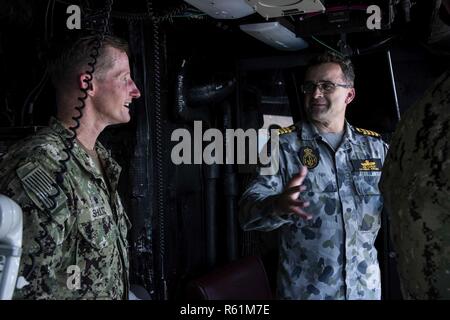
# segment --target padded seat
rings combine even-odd
[[[188,300],[272,300],[273,298],[266,272],[263,263],[259,257],[255,256],[248,256],[232,262],[190,282],[187,287],[187,296]]]

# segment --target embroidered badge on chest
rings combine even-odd
[[[356,160],[351,160],[352,162],[353,167],[355,171],[380,171],[382,166],[381,161],[381,159],[366,159],[362,160],[358,159]]]
[[[315,168],[318,164],[320,160],[320,158],[319,154],[317,150],[310,147],[304,147],[300,148],[299,153],[300,159],[303,165],[305,166],[309,169],[311,169]]]

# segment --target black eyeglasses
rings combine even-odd
[[[315,90],[316,86],[320,91],[325,94],[332,93],[337,88],[335,87],[351,88],[352,86],[353,85],[346,84],[342,84],[334,83],[330,81],[320,81],[316,83],[311,82],[309,81],[310,82],[305,82],[301,87],[302,92],[305,94],[312,94]]]

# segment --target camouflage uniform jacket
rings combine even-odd
[[[128,246],[126,235],[130,224],[122,206],[117,190],[117,185],[121,169],[98,141],[95,146],[106,175],[107,181],[87,153],[75,142],[72,152],[72,158],[67,164],[67,171],[64,176],[64,181],[58,185],[59,194],[54,200],[55,208],[49,195],[56,194],[55,173],[61,169],[58,160],[66,158],[66,153],[62,151],[67,143],[65,137],[72,135],[54,117],[50,122],[50,127],[41,130],[33,136],[12,147],[0,163],[0,192],[14,199],[22,207],[24,220],[23,235],[23,250],[19,274],[25,277],[30,284],[21,289],[16,289],[14,298],[25,299],[123,299],[128,297]],[[77,267],[81,270],[79,282],[74,277]]]
[[[432,86],[420,101],[409,109],[403,116],[391,140],[391,147],[388,153],[380,184],[383,192],[391,221],[390,226],[391,237],[398,258],[398,268],[404,299],[450,299],[450,146],[450,70],[446,71]]]
[[[282,299],[381,299],[380,272],[374,242],[380,227],[382,200],[378,186],[382,166],[388,146],[373,132],[354,128],[346,122],[345,131],[341,145],[335,153],[312,124],[299,122],[293,131],[280,135],[280,160],[278,173],[273,175],[259,175],[251,183],[241,198],[240,222],[244,230],[255,230],[270,231],[278,228],[280,240],[280,251],[278,273],[278,297]],[[304,183],[308,190],[301,193],[300,198],[310,201],[310,206],[305,210],[315,216],[310,221],[304,220],[295,215],[290,216],[281,212],[276,213],[274,207],[274,196],[280,194],[291,177],[298,173],[302,164],[310,168]]]

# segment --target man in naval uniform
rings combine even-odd
[[[96,139],[106,126],[130,121],[129,104],[141,94],[131,78],[126,43],[114,37],[106,36],[100,50],[92,80],[87,83],[90,58],[96,39],[91,36],[71,41],[57,53],[48,67],[56,90],[57,108],[57,117],[50,120],[50,125],[31,137],[13,146],[0,162],[0,192],[15,200],[23,209],[23,250],[19,274],[27,285],[16,290],[14,298],[25,299],[127,299],[129,294],[127,232],[130,225],[117,191],[120,168],[107,151]],[[77,98],[84,95],[80,89],[86,89],[85,105],[72,149],[69,138],[74,135],[68,128],[77,125],[72,118],[79,114],[75,107],[81,105]]]
[[[351,62],[333,53],[326,53],[314,59],[308,67],[302,87],[307,118],[289,128],[280,130],[279,143],[279,171],[272,175],[258,174],[245,191],[240,202],[240,222],[244,230],[279,231],[280,243],[277,283],[277,296],[281,299],[381,299],[380,271],[377,259],[377,251],[374,244],[380,225],[380,216],[383,204],[378,185],[382,167],[388,147],[376,132],[352,127],[345,119],[346,106],[355,98],[354,73]]]

